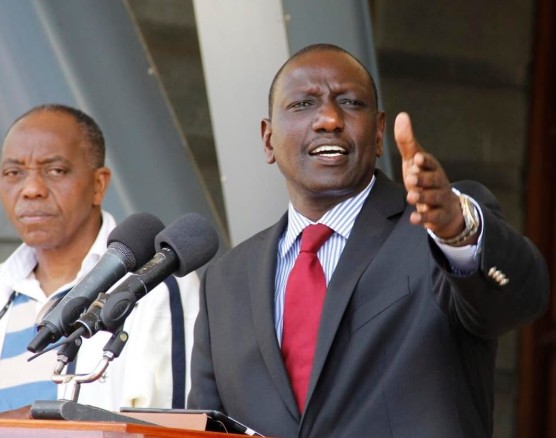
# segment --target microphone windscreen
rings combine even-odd
[[[141,266],[151,259],[155,252],[153,243],[156,237],[164,228],[162,221],[152,214],[143,212],[130,215],[113,229],[107,238],[108,247],[116,250],[125,255],[127,271],[132,271]]]
[[[209,222],[202,216],[196,213],[188,213],[175,220],[157,235],[155,239],[155,247],[158,252],[163,247],[170,247],[176,254],[179,261],[179,265],[174,274],[181,277],[199,268],[208,262],[216,254],[219,244],[217,233]]]

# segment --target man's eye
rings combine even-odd
[[[11,178],[20,175],[22,172],[18,169],[6,169],[2,171],[2,176]]]
[[[47,170],[47,174],[52,176],[56,176],[63,175],[67,173],[66,169],[60,168],[51,168]]]
[[[340,104],[348,106],[353,106],[357,107],[359,106],[363,106],[363,102],[359,100],[353,99],[341,99],[339,102]]]
[[[300,102],[296,102],[291,105],[290,108],[297,109],[302,109],[311,106],[311,102],[309,101],[298,101]]]

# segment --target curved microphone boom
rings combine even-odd
[[[64,335],[66,336],[73,331],[75,322],[101,292],[105,292],[128,272],[134,270],[150,259],[155,252],[154,239],[165,225],[156,217],[148,213],[137,213],[131,215],[114,228],[108,237],[108,249],[88,274],[71,289],[49,313],[38,324],[38,333],[26,348],[32,352],[40,352],[49,344],[55,342]]]
[[[98,299],[93,302],[86,313],[81,316],[76,322],[77,329],[71,337],[80,336],[90,337],[100,330],[113,332],[122,326],[126,318],[132,311],[136,302],[170,275],[184,276],[206,264],[216,253],[219,245],[217,233],[206,219],[195,213],[189,213],[177,219],[155,237],[155,246],[158,251],[152,259],[135,272],[131,274],[109,294],[101,294]]]

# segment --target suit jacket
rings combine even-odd
[[[192,387],[188,403],[189,408],[221,410],[264,435],[279,437],[347,437],[408,438],[487,437],[492,435],[493,385],[497,337],[521,323],[533,319],[546,309],[548,298],[548,271],[537,249],[502,219],[495,198],[481,185],[469,182],[457,186],[478,201],[483,213],[483,245],[479,269],[471,275],[463,277],[452,274],[446,260],[423,228],[409,223],[409,216],[413,208],[406,203],[404,189],[377,171],[377,180],[357,219],[327,289],[306,405],[303,415],[298,412],[274,329],[274,289],[278,239],[287,226],[287,217],[237,246],[206,270],[202,283],[200,310],[196,323],[192,362]],[[502,286],[495,272],[505,275],[509,282]]]

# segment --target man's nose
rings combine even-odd
[[[313,124],[314,131],[337,132],[344,130],[344,119],[342,111],[336,102],[323,102],[319,109]]]
[[[43,176],[36,172],[29,172],[26,176],[23,184],[22,195],[27,198],[31,199],[36,198],[46,197],[48,194],[48,188],[44,180]]]

